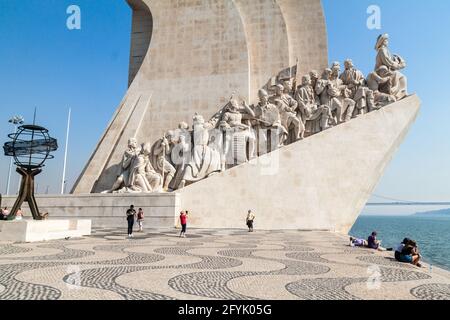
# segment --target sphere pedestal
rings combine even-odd
[[[34,220],[42,220],[47,217],[48,213],[44,214],[40,214],[38,207],[34,194],[34,182],[35,176],[42,172],[41,168],[32,170],[28,169],[24,169],[19,167],[15,170],[22,176],[20,188],[19,195],[7,219],[7,220],[11,220],[15,219],[16,214],[19,209],[25,201],[28,202],[29,207]]]

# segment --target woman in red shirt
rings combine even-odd
[[[180,237],[186,237],[185,235],[186,231],[187,219],[188,211],[181,211],[180,216],[180,221],[182,228],[180,235]]]

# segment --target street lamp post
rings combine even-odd
[[[9,121],[10,124],[11,122],[14,126],[14,132],[17,133],[17,126],[24,123],[24,118],[21,116],[13,116]],[[9,169],[8,174],[6,190],[6,195],[9,195],[10,184],[11,178],[11,174],[13,162],[13,158],[11,158],[10,161]]]

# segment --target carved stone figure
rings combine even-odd
[[[388,48],[389,42],[389,34],[382,34],[377,38],[377,42],[375,48],[378,53],[377,53],[375,70],[377,70],[382,66],[386,66],[388,70],[392,72],[391,78],[390,93],[395,96],[396,100],[402,99],[408,95],[407,90],[407,78],[398,70],[400,70],[406,67],[406,61],[400,56],[391,54]]]
[[[318,81],[320,76],[317,70],[313,70],[309,72],[309,75],[311,80],[311,84],[312,88],[315,88],[317,84],[317,80]],[[314,93],[315,95],[315,91],[314,89]]]
[[[337,124],[340,122],[342,111],[342,106],[337,98],[340,94],[339,90],[333,88],[331,80],[332,69],[326,68],[323,72],[321,79],[317,81],[315,89],[316,93],[319,97],[321,105],[327,106],[332,114],[331,121],[332,119],[333,124]]]
[[[326,129],[329,127],[329,120],[331,116],[329,108],[325,105],[321,105],[312,85],[313,83],[310,75],[306,75],[302,77],[302,84],[297,92],[296,99],[299,105],[299,111],[301,114],[301,119],[302,119],[306,129],[311,133],[316,133]]]
[[[375,70],[382,66],[382,65],[386,66],[389,70],[393,71],[397,71],[402,69],[406,67],[406,61],[400,56],[391,54],[388,48],[389,42],[389,34],[381,34],[377,39],[375,49],[378,53],[376,59],[376,63]]]
[[[174,131],[168,131],[164,136],[164,137],[155,142],[151,149],[151,162],[156,171],[164,177],[163,186],[163,191],[168,191],[170,183],[175,175],[176,171],[174,166],[171,162],[171,151],[172,153],[171,144],[171,140],[174,134]]]
[[[356,106],[357,114],[361,114],[366,113],[371,110],[375,109],[373,91],[369,89],[366,85],[366,80],[362,72],[354,67],[353,61],[351,59],[347,59],[344,63],[345,64],[345,68],[344,72],[340,76],[340,78],[350,91],[350,98],[356,102]]]
[[[334,62],[331,68],[332,71],[331,76],[331,85],[329,85],[329,94],[335,97],[341,107],[341,117],[338,117],[338,122],[347,122],[353,117],[353,113],[356,106],[356,102],[351,98],[351,91],[343,82],[339,77],[340,73],[341,67],[339,62]]]
[[[392,80],[392,72],[388,70],[387,66],[380,66],[377,70],[369,74],[367,78],[367,84],[369,89],[373,91],[375,105],[374,109],[378,109],[396,101],[395,96],[390,94],[391,91],[390,88]]]
[[[189,125],[185,122],[180,122],[178,126],[178,130],[184,131],[185,132],[189,130]]]
[[[151,152],[150,144],[143,144],[141,150],[138,156],[133,157],[130,165],[129,184],[119,190],[113,192],[116,193],[150,193],[159,191],[162,184],[162,179],[161,175],[156,172],[152,166],[150,161],[149,156]]]
[[[182,122],[178,125],[178,129],[176,129],[170,139],[169,143],[171,152],[170,158],[170,162],[174,167],[176,172],[174,176],[169,185],[169,189],[177,190],[182,180],[185,167],[190,160],[190,154],[192,146],[192,138],[190,130],[189,132],[189,127],[186,122]]]
[[[287,130],[293,129],[294,141],[301,139],[304,135],[305,128],[302,121],[297,115],[297,111],[298,105],[297,101],[288,94],[287,95],[285,86],[278,84],[275,88],[275,94],[272,98],[273,103],[277,106],[280,114],[281,122],[282,126]]]
[[[221,156],[218,150],[209,146],[210,138],[209,130],[212,129],[211,125],[206,123],[202,116],[196,114],[193,118],[193,146],[191,150],[191,160],[185,167],[182,180],[180,184],[179,188],[183,188],[186,184],[198,181],[208,177],[212,174],[220,172],[221,168]]]
[[[258,137],[258,144],[260,148],[259,153],[260,155],[277,148],[283,145],[288,136],[288,132],[285,127],[282,126],[279,110],[276,106],[269,102],[269,95],[267,91],[261,88],[258,93],[259,101],[257,105],[253,106],[255,117],[252,122],[253,126],[257,129]],[[268,135],[269,131],[272,137],[273,136],[277,137],[277,141],[271,141],[268,147]]]
[[[124,153],[121,163],[120,172],[115,182],[110,190],[103,191],[102,193],[111,193],[120,189],[125,186],[129,186],[130,184],[129,178],[130,174],[130,165],[135,157],[137,157],[141,150],[138,147],[137,140],[134,138],[130,138],[128,141],[128,149]]]
[[[282,82],[283,89],[283,93],[284,93],[291,96],[294,94],[294,83],[293,79],[289,78],[288,79],[284,79]]]
[[[147,163],[145,169],[145,176],[151,188],[150,190],[154,193],[163,191],[162,190],[163,184],[162,176],[157,172],[156,171],[152,165],[150,160],[151,150],[151,145],[147,143],[144,148],[145,152],[149,154],[146,155],[147,161],[146,159]]]
[[[127,180],[122,183],[120,187],[109,192],[113,193],[152,193],[161,191],[162,179],[161,175],[156,172],[151,165],[149,156],[151,151],[149,143],[142,145],[138,154],[131,156],[128,168],[128,175]]]
[[[256,137],[250,126],[243,123],[243,120],[249,120],[255,117],[255,113],[244,101],[243,106],[240,107],[236,99],[232,98],[226,107],[221,120],[220,125],[221,130],[224,132],[225,136],[225,148],[224,146],[221,168],[225,171],[225,161],[227,156],[231,150],[231,146],[240,139],[244,141],[242,150],[240,150],[241,155],[233,155],[238,157],[247,159],[247,142],[248,144],[248,158],[252,160],[255,156],[256,142]]]

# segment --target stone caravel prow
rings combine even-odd
[[[192,212],[189,226],[201,228],[245,228],[246,213],[250,209],[256,213],[255,228],[268,230],[285,229],[328,230],[345,233],[350,230],[382,176],[384,171],[418,115],[420,104],[419,97],[413,95],[391,105],[295,143],[258,158],[251,162],[226,171],[178,191],[181,201],[181,207]]]

